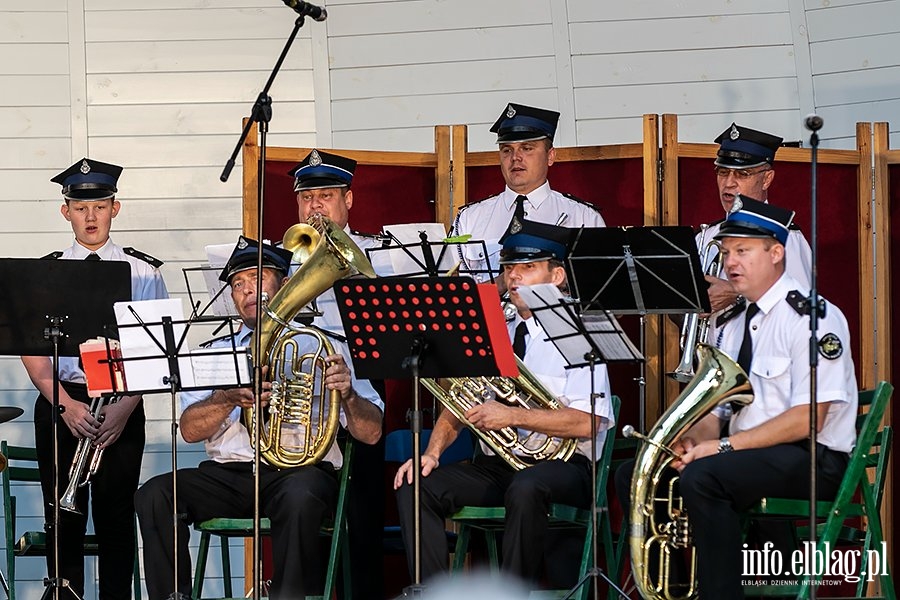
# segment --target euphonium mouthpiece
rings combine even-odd
[[[622,433],[624,437],[638,439],[659,449],[667,453],[675,458],[680,459],[681,455],[673,450],[669,447],[661,444],[650,438],[636,431],[632,425],[625,425],[622,429]]]

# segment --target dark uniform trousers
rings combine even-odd
[[[763,497],[772,496],[805,499],[809,494],[809,440],[790,444],[782,444],[766,448],[743,450],[712,455],[687,465],[680,475],[680,489],[691,525],[698,560],[697,569],[701,600],[722,598],[737,599],[744,597],[742,586],[742,532],[739,514]],[[840,485],[849,458],[846,453],[832,451],[819,444],[817,450],[817,498],[833,499]],[[623,465],[616,474],[617,494],[627,514],[630,505],[629,488],[633,463]],[[790,557],[784,556],[784,563],[789,564]]]
[[[324,518],[334,512],[338,491],[337,475],[330,462],[317,465],[278,470],[263,463],[260,476],[261,516],[271,519],[272,533],[273,576],[269,596],[274,599],[303,599],[306,593],[321,592],[324,566],[319,540],[320,526]],[[249,518],[253,517],[254,481],[251,462],[218,463],[207,459],[196,468],[180,469],[177,473],[178,511],[181,516],[178,526],[178,591],[190,597],[192,575],[188,545],[189,535],[188,525],[217,517],[230,518]],[[163,600],[171,594],[174,583],[174,546],[172,473],[167,473],[150,479],[134,495],[144,546],[144,570],[150,600]]]
[[[100,600],[131,599],[136,543],[134,529],[134,513],[133,494],[138,485],[145,440],[145,417],[142,401],[133,411],[119,439],[103,452],[101,464],[90,485],[77,489],[76,504],[82,515],[59,510],[59,576],[68,580],[71,587],[79,596],[83,596],[85,586],[83,547],[89,509],[93,519],[95,533],[98,539],[99,595]],[[54,497],[52,466],[53,462],[52,403],[40,395],[35,404],[35,438],[44,504],[45,525],[49,548],[54,536],[52,521]],[[63,494],[69,482],[69,472],[78,443],[60,415],[58,422],[58,453],[59,495]],[[85,386],[63,382],[62,386],[73,399],[89,404]],[[47,559],[49,576],[56,577],[52,554]]]
[[[576,454],[568,461],[545,461],[520,471],[513,470],[501,457],[479,455],[472,464],[455,463],[437,468],[421,480],[421,536],[422,582],[447,572],[449,556],[444,525],[444,519],[464,506],[506,506],[506,518],[503,536],[503,571],[533,582],[538,579],[547,536],[549,507],[551,503],[563,503],[584,508],[590,507],[591,493],[590,461],[585,456]],[[405,482],[397,491],[398,507],[410,573],[414,568],[414,527],[413,486]]]

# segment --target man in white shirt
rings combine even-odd
[[[487,281],[492,273],[496,276],[498,272],[498,255],[501,248],[500,238],[512,225],[513,218],[570,227],[604,227],[605,223],[598,209],[590,203],[551,189],[547,173],[557,157],[553,142],[559,117],[558,112],[518,104],[509,103],[490,130],[498,135],[500,166],[506,185],[504,191],[499,194],[461,207],[451,230],[451,237],[469,235],[471,240],[483,240],[487,250],[487,257],[479,244],[458,245],[462,274],[472,274],[478,281]]]
[[[786,273],[785,260],[793,211],[745,198],[741,207],[730,214],[717,233],[723,247],[725,271],[732,285],[748,302],[746,310],[719,317],[710,330],[710,342],[735,359],[748,374],[755,395],[752,403],[742,408],[716,410],[703,419],[676,442],[675,450],[683,456],[672,465],[681,471],[680,487],[697,551],[700,593],[703,598],[742,598],[742,572],[740,511],[766,495],[806,498],[809,494],[809,435],[810,411],[809,321],[803,305],[809,290]],[[817,432],[818,498],[833,498],[840,484],[856,436],[857,388],[847,320],[838,308],[828,302],[819,322]],[[721,437],[723,419],[728,425],[728,436]]]
[[[571,230],[525,220],[518,232],[505,237],[499,263],[518,314],[508,327],[513,347],[526,366],[561,403],[560,409],[526,409],[490,399],[466,411],[465,416],[471,427],[480,431],[497,430],[506,427],[518,428],[522,435],[535,431],[552,437],[577,438],[577,451],[568,461],[545,460],[518,471],[481,442],[482,453],[470,464],[457,463],[440,466],[440,456],[453,442],[465,424],[446,409],[439,416],[421,461],[422,535],[422,576],[424,581],[445,571],[449,565],[443,519],[465,505],[506,506],[502,569],[531,582],[539,579],[547,532],[549,504],[557,502],[588,508],[591,500],[591,373],[588,367],[566,369],[567,364],[517,292],[520,286],[549,283],[562,287],[566,277],[563,263]],[[412,460],[399,467],[394,482],[409,565],[413,569],[413,527]],[[597,436],[597,457],[602,451],[605,431],[614,424],[608,377],[604,364],[595,368],[593,389],[598,393],[594,414]]]
[[[253,513],[254,481],[252,470],[253,452],[248,432],[241,418],[241,410],[253,406],[253,392],[246,387],[212,391],[182,392],[181,436],[188,442],[204,441],[209,459],[196,468],[178,470],[178,513],[187,516],[179,525],[179,547],[174,550],[172,473],[160,475],[143,484],[134,497],[144,542],[144,566],[150,600],[179,597],[172,592],[175,554],[179,557],[178,592],[189,598],[192,578],[188,549],[189,532],[186,524],[216,517],[249,518]],[[261,514],[271,519],[274,568],[270,598],[294,600],[316,591],[321,582],[323,565],[318,545],[318,534],[321,521],[335,506],[338,490],[336,471],[342,463],[341,451],[334,442],[318,464],[281,469],[262,462],[260,476]],[[335,345],[340,350],[324,358],[328,365],[323,381],[326,388],[340,393],[340,421],[353,437],[369,445],[379,441],[384,404],[368,382],[355,379],[349,367],[345,348]],[[256,323],[257,242],[241,237],[221,276],[230,286],[231,294],[243,323],[236,335],[215,341],[213,347],[249,346]],[[264,245],[263,290],[272,299],[287,279],[291,256],[287,250]],[[271,383],[264,382],[262,402],[269,402]],[[299,351],[307,351],[298,337]],[[320,408],[322,399],[312,399]]]

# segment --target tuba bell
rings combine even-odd
[[[297,326],[290,323],[299,311],[340,279],[353,275],[375,276],[374,270],[364,254],[349,237],[328,218],[315,213],[306,224],[296,224],[285,233],[283,244],[304,263],[270,300],[263,299],[263,315],[255,330],[252,348],[256,347],[255,336],[260,336],[260,365],[268,368],[267,377],[272,383],[270,399],[260,428],[257,422],[258,416],[253,408],[244,410],[243,421],[250,432],[258,432],[259,453],[272,467],[287,468],[317,463],[324,458],[334,441],[339,424],[340,394],[324,388],[325,356],[334,353],[333,345],[323,333],[315,327]],[[309,338],[305,344],[299,343],[302,338]]]
[[[513,427],[506,427],[499,430],[483,431],[473,426],[464,416],[468,409],[492,399],[510,405],[531,409],[539,408],[550,409],[560,409],[560,404],[556,398],[525,366],[517,356],[516,361],[520,375],[515,378],[491,376],[449,378],[442,380],[443,384],[432,378],[422,378],[421,382],[438,400],[498,455],[514,468],[520,470],[544,460],[568,460],[576,450],[577,442],[576,438],[559,438],[536,432],[523,434]]]
[[[719,405],[730,402],[744,406],[752,402],[752,389],[747,375],[740,366],[720,350],[701,343],[697,346],[698,362],[697,373],[647,435],[638,437],[645,440],[637,455],[630,490],[631,505],[629,515],[628,535],[634,579],[641,598],[649,600],[682,600],[696,598],[696,556],[691,537],[687,515],[676,487],[677,477],[673,479],[660,490],[663,472],[672,461],[675,454],[670,447],[683,433]],[[670,564],[682,550],[690,552],[690,582],[675,585],[669,581]],[[649,572],[648,564],[654,552],[659,557],[656,578]],[[667,520],[657,524],[656,512],[665,511]]]

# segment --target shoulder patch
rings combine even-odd
[[[804,296],[797,290],[792,290],[787,294],[786,299],[787,303],[799,314],[804,316],[809,314],[808,303],[808,297]],[[819,297],[818,318],[824,318],[826,313],[825,308],[825,303],[824,299]]]
[[[160,268],[164,263],[159,260],[132,247],[124,247],[123,251],[130,256],[132,256],[150,264],[151,265],[156,268]]]
[[[54,251],[40,258],[43,259],[58,259],[63,255],[63,251]]]
[[[597,205],[577,197],[572,194],[564,192],[560,192],[563,196],[575,202],[587,206],[600,214],[601,210]]]
[[[830,360],[834,360],[840,357],[843,353],[843,346],[839,337],[836,334],[828,332],[818,340],[818,349],[820,354],[825,358]]]
[[[723,325],[737,316],[743,313],[746,308],[746,299],[740,298],[742,299],[726,309],[716,318],[716,325],[719,326]]]

